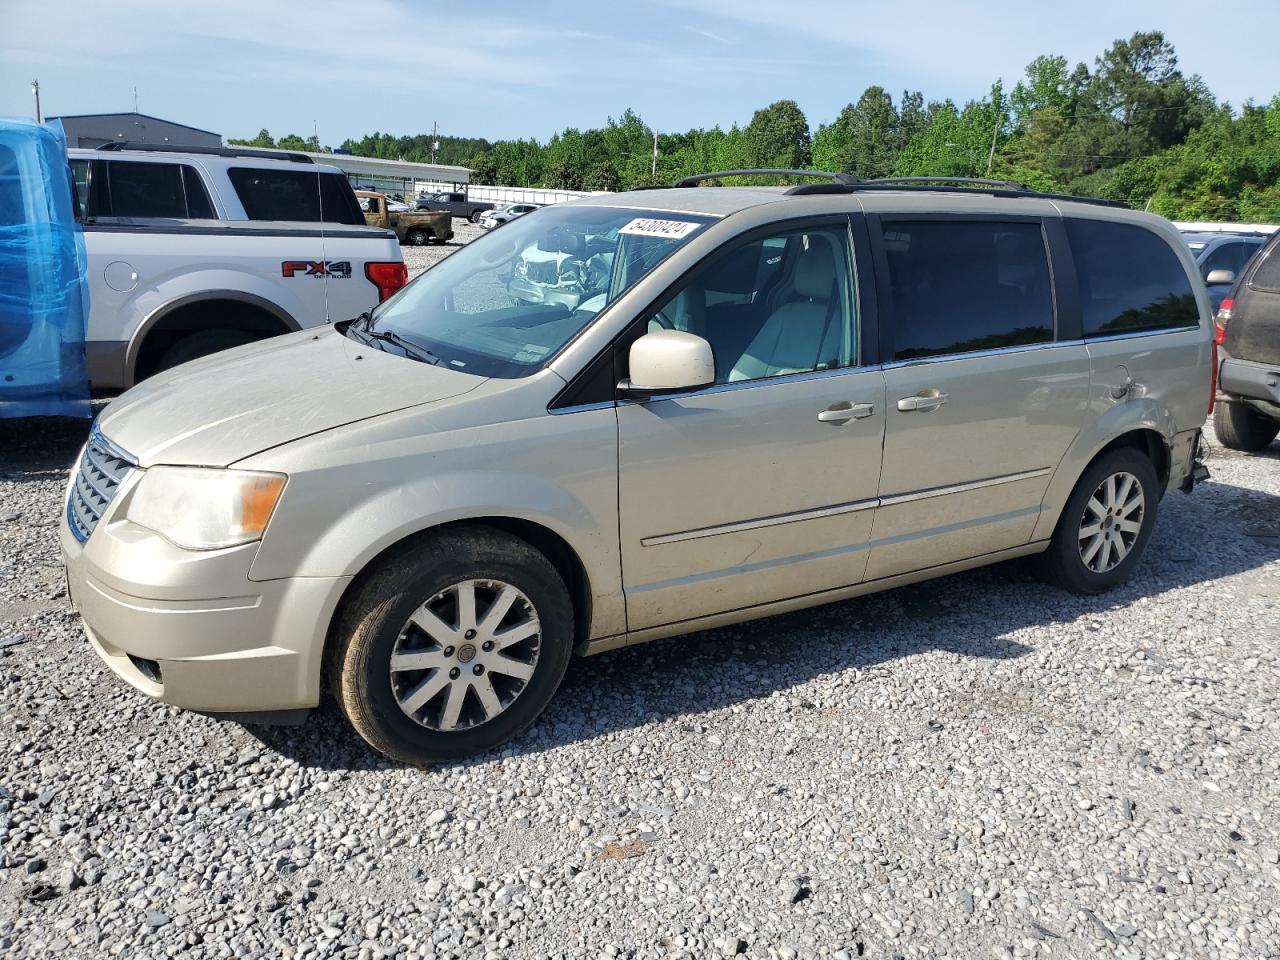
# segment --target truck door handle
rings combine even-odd
[[[872,416],[874,412],[874,405],[869,403],[851,403],[847,401],[840,401],[818,414],[817,419],[821,422],[828,422],[839,423],[846,422],[852,419],[862,419]]]
[[[938,409],[949,401],[949,394],[936,390],[931,390],[912,396],[901,398],[897,401],[897,409],[902,412],[928,412]]]

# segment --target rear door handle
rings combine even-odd
[[[934,390],[912,396],[901,398],[897,401],[897,410],[904,412],[928,412],[938,409],[949,401],[949,395],[943,392]]]
[[[847,401],[840,401],[817,415],[817,419],[821,422],[843,423],[853,419],[862,419],[872,416],[874,412],[874,405],[869,403],[860,403],[854,404]]]

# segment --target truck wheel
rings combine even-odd
[[[433,238],[432,232],[428,230],[417,229],[408,233],[406,239],[411,245],[418,246],[424,246],[430,244]]]
[[[478,224],[480,220],[483,215],[483,211],[476,210],[472,213],[470,217],[470,222],[474,224]]]
[[[335,623],[335,649],[329,661],[330,684],[341,708],[357,732],[376,749],[392,758],[414,765],[449,762],[491,749],[523,732],[543,710],[564,676],[573,643],[573,608],[563,580],[545,556],[523,540],[483,526],[462,526],[435,532],[381,566],[357,588]]]
[[[1242,402],[1226,401],[1218,403],[1213,414],[1215,436],[1225,447],[1235,450],[1250,452],[1261,450],[1268,446],[1280,432],[1280,423]]]
[[[1147,454],[1132,448],[1119,448],[1104,455],[1086,469],[1064,507],[1048,549],[1041,557],[1040,573],[1045,580],[1082,596],[1111,590],[1129,579],[1153,531],[1160,491],[1157,474]]]
[[[199,358],[224,350],[257,341],[260,336],[248,331],[229,328],[221,328],[194,332],[186,335],[167,348],[157,362],[154,372],[158,373]]]

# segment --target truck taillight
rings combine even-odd
[[[407,283],[407,268],[403,262],[368,262],[365,266],[365,275],[378,289],[380,302],[389,298]]]

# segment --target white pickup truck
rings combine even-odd
[[[76,184],[78,213],[85,232],[90,302],[85,354],[94,391],[123,389],[157,372],[208,353],[294,330],[360,315],[396,291],[408,278],[395,233],[367,225],[351,186],[341,171],[299,155],[238,148],[162,148],[124,144],[124,149],[68,150]]]

